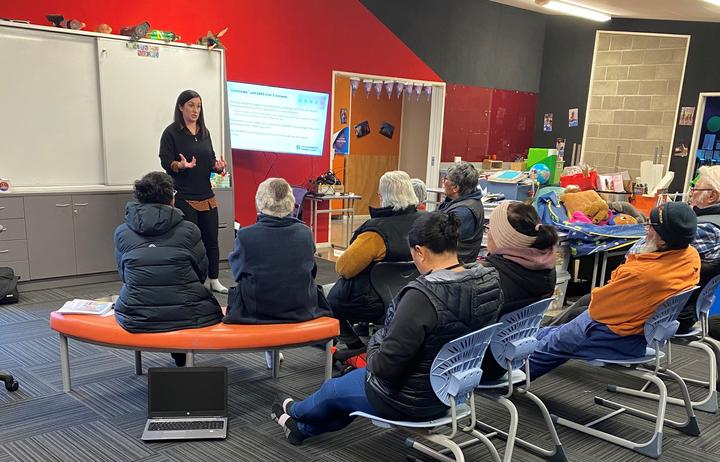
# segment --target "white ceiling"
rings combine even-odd
[[[691,21],[720,22],[720,7],[702,0],[562,0],[567,3],[571,3],[600,11],[609,14],[614,17],[645,19],[678,20]],[[534,0],[492,0],[498,3],[548,14],[561,14],[535,5]]]

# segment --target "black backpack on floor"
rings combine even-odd
[[[19,299],[19,294],[17,286],[18,277],[16,277],[12,268],[4,267],[0,267],[0,304],[4,304],[17,303]]]

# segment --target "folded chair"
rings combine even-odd
[[[681,377],[671,370],[666,368],[662,371],[680,386],[687,418],[683,423],[664,418],[667,401],[667,389],[659,374],[661,369],[660,360],[665,356],[661,349],[676,332],[679,324],[676,318],[685,305],[695,287],[670,297],[660,304],[653,315],[645,322],[644,335],[648,345],[645,356],[623,360],[605,359],[599,358],[587,362],[592,365],[607,367],[626,374],[641,378],[654,384],[659,390],[657,414],[653,414],[595,396],[595,403],[613,409],[611,413],[585,424],[581,424],[552,415],[553,422],[632,450],[652,458],[659,458],[662,451],[662,442],[663,426],[667,425],[689,435],[696,436],[701,433],[692,406],[687,386]],[[636,417],[654,422],[654,432],[649,440],[642,442],[633,441],[593,428],[597,424],[622,413],[626,413]],[[643,370],[638,367],[654,362],[654,370]],[[614,387],[615,392],[622,388]]]
[[[480,381],[482,373],[480,366],[483,357],[489,343],[500,324],[494,324],[449,342],[439,351],[431,367],[430,376],[431,385],[438,399],[450,407],[447,416],[430,421],[419,422],[407,421],[394,421],[361,412],[353,412],[351,416],[363,417],[371,420],[374,425],[384,428],[396,427],[408,431],[418,437],[449,449],[455,458],[449,457],[430,447],[411,438],[406,439],[406,445],[438,460],[448,462],[464,462],[465,458],[461,449],[452,439],[458,434],[458,424],[469,419],[469,428],[474,429],[476,418],[473,391]],[[476,430],[468,431],[487,446],[495,462],[500,460],[497,451],[489,439]],[[450,436],[437,433],[449,426],[451,430]]]
[[[718,381],[718,358],[720,358],[720,343],[708,336],[708,322],[709,312],[715,300],[715,293],[720,283],[720,276],[716,276],[705,285],[699,294],[696,305],[696,315],[700,323],[700,328],[695,328],[690,333],[673,336],[673,340],[685,343],[689,346],[703,351],[708,357],[708,381],[703,381],[682,377],[685,383],[702,387],[708,389],[708,393],[700,400],[691,402],[693,408],[699,411],[714,413],[718,412],[718,401],[717,390],[720,385]],[[609,385],[608,391],[623,393],[634,396],[658,400],[658,394],[646,392],[651,382],[647,382],[640,390],[631,389]],[[658,373],[662,378],[667,376],[664,372],[665,368],[671,367],[672,359],[672,342],[667,342],[665,353],[666,366],[659,369]],[[668,396],[667,403],[677,405],[684,405],[683,400]]]

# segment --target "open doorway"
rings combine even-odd
[[[422,180],[430,187],[438,186],[445,92],[445,83],[339,71],[334,71],[331,104],[331,168],[342,183],[341,191],[362,196],[354,205],[355,218],[351,224],[340,214],[334,216],[330,223],[329,244],[339,248],[344,247],[347,227],[356,228],[368,218],[368,207],[380,207],[377,189],[380,176],[387,171],[401,169]],[[341,200],[330,205],[333,209],[342,208]]]
[[[697,106],[692,138],[688,155],[688,160],[683,192],[688,193],[692,181],[697,175],[698,168],[704,165],[720,165],[720,92],[706,93],[700,93]]]

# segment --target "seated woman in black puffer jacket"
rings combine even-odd
[[[467,269],[459,263],[457,254],[459,223],[454,216],[438,212],[420,215],[410,229],[408,239],[413,260],[422,276],[402,288],[389,308],[384,327],[373,336],[368,346],[366,368],[357,369],[341,377],[326,381],[319,390],[304,400],[296,402],[289,398],[277,400],[272,407],[271,416],[282,426],[289,441],[293,444],[301,444],[304,439],[344,428],[355,419],[348,415],[356,410],[395,420],[412,420],[419,421],[437,418],[445,414],[448,408],[435,395],[431,386],[429,374],[433,360],[446,342],[494,323],[501,305],[501,296],[496,270],[479,266]]]
[[[184,219],[182,211],[173,207],[174,200],[173,179],[163,172],[151,172],[134,183],[134,195],[137,202],[129,202],[126,206],[125,222],[116,229],[114,238],[117,266],[123,283],[119,298],[115,304],[115,315],[118,323],[129,332],[162,332],[213,325],[221,321],[222,313],[218,302],[203,284],[207,276],[208,262],[198,226]],[[185,363],[185,354],[173,354],[176,364],[182,367]]]

